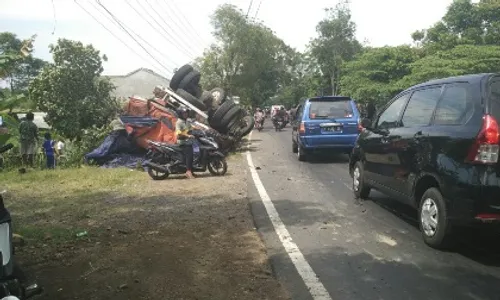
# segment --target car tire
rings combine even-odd
[[[356,199],[367,199],[370,193],[371,189],[365,182],[363,164],[359,161],[357,161],[354,165],[352,179],[353,179],[352,184],[352,188],[354,195]]]
[[[187,64],[179,68],[173,75],[170,81],[169,87],[174,91],[176,91],[179,87],[179,85],[186,75],[193,71],[193,67],[191,65]]]
[[[213,114],[211,118],[209,120],[209,124],[212,128],[216,129],[221,127],[220,124],[223,118],[229,110],[233,108],[233,107],[237,105],[233,102],[231,101],[227,101],[221,105]]]
[[[301,161],[306,161],[307,159],[307,154],[304,148],[299,145],[298,144],[297,154],[298,160]]]
[[[207,91],[203,91],[201,97],[200,96],[200,101],[204,103],[204,105],[208,108],[212,108],[213,106],[213,98],[211,93]]]
[[[178,89],[182,89],[187,90],[191,89],[191,90],[195,91],[195,88],[198,87],[199,81],[200,83],[201,76],[200,72],[194,70],[190,72],[179,82]]]
[[[202,87],[198,84],[194,85],[190,85],[186,86],[184,90],[185,90],[191,94],[195,97],[197,98],[201,98],[203,91]]]
[[[209,91],[211,93],[215,103],[219,105],[223,104],[225,102],[226,98],[226,92],[221,88],[215,88]]]
[[[292,152],[294,153],[298,153],[298,146],[296,142],[292,140]]]
[[[176,92],[178,95],[191,104],[200,110],[205,111],[206,109],[205,105],[201,102],[195,97],[186,91],[181,89],[178,89]]]
[[[239,122],[242,123],[243,123],[242,127],[240,127],[238,131],[240,136],[243,137],[249,134],[253,129],[255,125],[254,117],[246,115],[248,116],[243,117],[243,119]]]
[[[448,213],[446,203],[441,193],[438,188],[432,187],[425,191],[420,201],[418,213],[419,226],[425,243],[433,248],[440,249],[446,249],[450,247],[453,240],[452,231],[452,224],[448,217]]]
[[[231,121],[232,121],[238,118],[241,118],[242,111],[241,107],[237,106],[234,106],[227,112],[221,120],[220,123],[220,128],[223,128],[227,130]]]

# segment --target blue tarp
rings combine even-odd
[[[118,167],[122,166],[134,168],[144,160],[145,150],[136,145],[128,135],[125,129],[112,131],[99,146],[91,152],[85,155],[85,162],[94,162],[105,167]]]

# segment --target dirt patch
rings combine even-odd
[[[34,277],[47,291],[39,299],[288,299],[288,294],[271,273],[264,246],[255,230],[248,205],[245,166],[241,154],[230,157],[228,175],[223,177],[205,177],[190,181],[174,178],[163,181],[153,181],[143,172],[124,170],[104,170],[92,168],[46,172],[40,171],[22,175],[14,173],[0,175],[0,181],[7,185],[11,195],[5,202],[12,212],[15,229],[26,237],[26,246],[17,249],[16,255],[26,271]],[[88,233],[80,238],[75,235],[83,232]]]

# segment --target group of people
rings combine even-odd
[[[275,109],[271,111],[271,119],[274,123],[278,118],[282,118],[282,120],[286,120],[288,115],[288,114],[283,105],[280,109],[276,108]],[[257,107],[254,113],[254,118],[255,122],[262,126],[264,122],[266,115],[266,114],[261,108]]]
[[[20,150],[23,166],[34,167],[34,158],[37,150],[37,146],[39,143],[39,135],[38,128],[34,122],[34,114],[30,112],[26,114],[26,118],[19,124],[20,145]],[[62,140],[57,142],[53,140],[50,133],[46,132],[44,135],[44,140],[41,146],[46,158],[46,167],[49,169],[54,169],[56,165],[56,158],[63,154],[64,144]]]

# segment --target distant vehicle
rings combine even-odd
[[[340,96],[321,96],[305,100],[297,106],[294,120],[291,122],[292,128],[292,152],[297,153],[299,161],[305,161],[308,155],[312,154],[318,150],[327,150],[331,152],[346,153],[350,153],[354,146],[360,130],[360,115],[354,100],[348,97]]]
[[[274,111],[275,109],[280,110],[282,108],[284,108],[284,105],[272,105],[271,107],[271,111]]]
[[[500,165],[498,161],[500,136],[499,124],[500,118],[500,74],[476,74],[430,81],[407,89],[391,100],[372,121],[364,118],[362,123],[366,128],[360,135],[352,152],[349,165],[350,173],[353,179],[353,190],[356,198],[367,199],[372,188],[380,191],[418,209],[418,219],[424,241],[432,247],[439,248],[449,247],[457,230],[457,225],[475,225],[487,222],[500,221]]]

